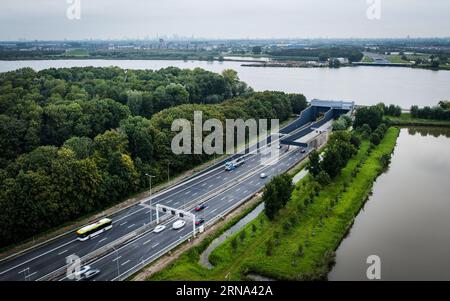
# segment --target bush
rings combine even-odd
[[[317,175],[316,179],[320,184],[324,186],[329,184],[331,182],[331,178],[330,177],[326,171],[322,171]]]
[[[371,136],[370,140],[373,145],[379,145],[381,141],[381,140],[378,134],[377,133],[373,133]]]

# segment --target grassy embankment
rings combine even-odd
[[[450,127],[450,121],[446,120],[421,119],[411,117],[411,114],[407,113],[402,113],[400,117],[394,117],[390,116],[385,118],[388,123],[392,125],[407,126],[431,126],[446,127]]]
[[[382,170],[379,158],[384,154],[390,154],[394,149],[399,132],[398,128],[390,128],[379,146],[370,151],[369,141],[363,142],[356,156],[351,159],[338,177],[316,194],[312,193],[313,185],[309,176],[298,182],[290,202],[280,213],[275,221],[271,222],[262,214],[214,250],[209,259],[215,266],[211,271],[198,264],[199,255],[207,247],[206,243],[184,254],[170,266],[150,278],[150,280],[244,280],[248,271],[278,279],[318,279],[326,277],[334,258],[334,251],[350,228],[355,217],[371,192],[373,183]],[[272,254],[267,255],[269,241],[273,242]],[[238,241],[237,247],[233,247],[232,240]]]

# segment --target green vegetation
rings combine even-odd
[[[364,56],[361,62],[368,63],[373,63],[374,61],[371,57],[365,56]]]
[[[268,53],[278,59],[281,57],[289,58],[293,59],[298,58],[306,60],[317,59],[321,61],[325,61],[330,58],[336,58],[341,57],[348,58],[350,62],[359,62],[363,57],[363,55],[360,48],[356,47],[320,47],[316,48],[289,48],[277,50]]]
[[[265,203],[265,207],[264,211],[267,217],[272,221],[278,213],[280,209],[284,207],[289,200],[293,190],[292,177],[286,174],[282,174],[273,178],[264,188],[263,199]]]
[[[205,155],[174,155],[170,147],[172,139],[176,133],[171,131],[172,120],[183,117],[192,123],[194,111],[203,111],[203,119],[215,118],[219,120],[243,118],[278,118],[282,123],[292,115],[291,96],[280,92],[253,92],[245,83],[241,82],[234,71],[227,70],[221,75],[200,69],[186,70],[171,67],[157,71],[86,67],[66,69],[49,69],[37,72],[29,68],[0,74],[0,209],[0,247],[19,242],[32,236],[100,210],[149,187],[145,173],[155,174],[154,185],[167,179],[167,167],[170,163],[170,175],[175,175],[190,169],[213,157]]]
[[[388,55],[387,58],[388,59],[390,63],[397,63],[406,64],[410,63],[406,58],[405,56],[401,55]]]
[[[70,50],[65,53],[66,56],[86,57],[89,56],[89,52],[85,49],[72,49],[74,50]]]
[[[215,267],[209,270],[199,265],[198,260],[201,249],[184,254],[172,265],[150,278],[154,280],[246,280],[246,274],[251,272],[278,279],[298,280],[322,279],[326,277],[334,258],[334,251],[351,226],[352,222],[370,193],[374,180],[384,170],[394,148],[399,131],[397,128],[390,128],[380,144],[374,148],[367,140],[363,141],[356,155],[350,159],[339,175],[328,184],[321,186],[309,176],[298,182],[290,200],[284,209],[282,209],[273,222],[269,221],[265,214],[260,215],[245,227],[222,244],[210,256],[210,261]],[[243,240],[241,232],[246,232]]]
[[[341,115],[337,120],[333,121],[333,130],[336,131],[341,130],[345,130],[349,128],[352,124],[352,120],[351,117],[345,114],[343,115]]]
[[[385,122],[391,125],[406,126],[429,126],[446,127],[450,127],[450,120],[439,120],[427,119],[413,118],[410,113],[404,113],[399,117],[387,117],[385,118]]]

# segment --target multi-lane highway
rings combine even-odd
[[[270,167],[265,168],[261,163],[261,154],[255,152],[245,156],[245,164],[232,171],[225,171],[222,165],[214,166],[201,174],[153,196],[151,202],[153,206],[158,203],[169,206],[189,210],[199,203],[206,202],[207,208],[202,212],[197,214],[209,221],[213,217],[223,214],[235,205],[262,188],[267,181],[274,175],[282,172],[288,164],[294,164],[304,155],[292,148],[288,153],[285,145],[280,151],[281,161]],[[0,263],[0,280],[42,280],[49,279],[55,276],[55,271],[61,271],[66,265],[66,257],[74,253],[83,259],[96,252],[101,257],[99,250],[128,235],[150,229],[150,220],[155,221],[155,211],[148,208],[149,200],[142,204],[138,204],[112,215],[113,225],[112,229],[92,239],[85,241],[77,241],[75,233],[69,233],[11,258],[3,259]],[[116,274],[122,266],[122,271],[131,268],[139,259],[141,263],[176,240],[174,239],[187,234],[192,230],[189,223],[179,232],[167,229],[154,238],[154,243],[149,241],[154,234],[146,234],[140,239],[135,242],[121,246],[120,250],[109,254],[113,257],[116,252],[128,252],[142,243],[142,251],[131,253],[140,254],[139,258],[117,255],[119,263]],[[103,270],[99,278],[104,279],[112,278],[108,271],[117,267],[117,264],[107,263],[109,256],[97,262]],[[259,175],[263,170],[270,176],[265,179],[259,179]],[[249,150],[254,151],[255,147]]]
[[[144,200],[140,204],[136,204],[109,216],[113,221],[112,229],[85,241],[78,241],[74,232],[67,233],[45,243],[0,261],[0,280],[66,280],[66,259],[70,254],[80,257],[83,264],[88,263],[92,267],[101,271],[96,280],[118,280],[123,279],[184,241],[193,234],[192,222],[185,216],[187,224],[179,230],[172,230],[171,226],[175,218],[168,215],[161,222],[167,226],[165,230],[159,233],[152,232],[156,221],[155,203],[191,212],[197,218],[203,218],[207,227],[262,189],[273,176],[284,172],[308,155],[310,149],[306,147],[305,152],[301,152],[299,147],[283,145],[279,150],[277,144],[273,143],[268,149],[279,151],[279,155],[274,163],[268,165],[266,157],[254,143],[242,157],[246,163],[231,171],[226,171],[223,166],[223,161],[179,183]],[[297,137],[299,133],[303,135],[315,131],[315,124],[322,124],[325,120],[315,121],[318,110],[306,109],[297,119],[280,131],[285,139],[290,136]],[[199,204],[205,204],[206,208],[198,213],[193,209]],[[278,134],[270,137],[269,141],[278,142]],[[325,107],[329,109],[332,102],[326,102]],[[260,177],[261,172],[268,175],[264,178]],[[342,101],[336,105],[342,108]],[[330,113],[327,118],[332,118]]]

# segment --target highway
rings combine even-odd
[[[266,171],[269,177],[265,179],[259,179],[259,173],[262,172],[261,157],[260,153],[247,154],[243,165],[232,171],[225,171],[221,162],[192,178],[188,179],[173,187],[152,196],[152,205],[158,203],[176,208],[180,208],[189,210],[199,203],[206,201],[208,207],[201,214],[207,222],[212,217],[224,214],[227,210],[262,188],[271,177],[284,171],[283,164],[296,163],[305,155],[294,151],[296,148],[291,147],[291,152],[284,154],[282,161],[278,162],[275,169]],[[125,236],[140,230],[142,232],[149,227],[150,220],[155,221],[155,210],[150,218],[149,199],[142,204],[136,204],[109,217],[114,221],[112,229],[94,238],[84,241],[78,241],[75,234],[71,232],[21,254],[0,261],[0,281],[11,280],[46,280],[53,272],[66,267],[66,257],[73,254],[82,258],[95,252]],[[175,237],[186,235],[192,230],[188,224],[178,234],[168,229],[158,235],[158,242],[146,243],[151,249],[144,252],[135,252],[141,254],[139,259],[148,257],[149,253],[156,253],[172,242]],[[119,270],[123,263],[123,269],[136,262],[136,258],[123,256],[120,260]],[[121,248],[120,252],[129,252],[129,248],[133,248],[142,241],[139,240],[132,244],[128,244]],[[109,279],[105,261],[99,261],[99,265],[106,269],[99,278]],[[236,182],[245,177],[254,177],[240,183]],[[145,234],[142,239],[149,239],[154,234]],[[280,151],[281,155],[288,150],[286,145]],[[252,145],[249,151],[255,151],[257,145]],[[115,265],[110,264],[109,269]],[[114,256],[111,252],[110,256]]]
[[[181,230],[173,230],[171,226],[173,220],[170,220],[165,223],[167,227],[164,231],[157,233],[150,232],[109,254],[91,263],[90,266],[101,271],[96,280],[122,280],[131,274],[165,253],[171,248],[177,245],[192,235],[192,224],[189,220]],[[206,223],[226,214],[230,209],[234,208],[253,195],[262,189],[267,182],[274,176],[284,172],[297,163],[306,156],[309,150],[302,154],[298,148],[287,151],[287,146],[282,149],[283,154],[279,162],[273,166],[260,166],[254,171],[249,173],[245,179],[206,201],[206,208],[200,212],[195,212],[192,208],[190,211],[198,217],[204,218]],[[257,166],[257,156],[253,156],[242,167],[246,165],[246,170]],[[234,173],[245,173],[243,169],[239,169],[229,172],[224,171],[230,175]],[[260,175],[261,171],[267,174],[267,178],[261,179]]]

